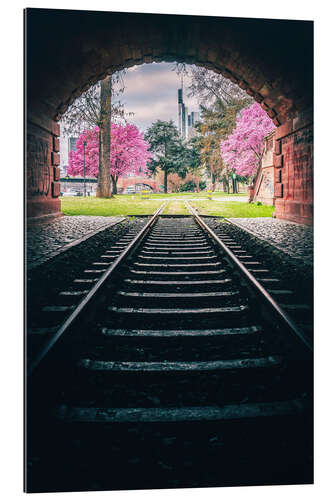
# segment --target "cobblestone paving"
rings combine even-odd
[[[262,218],[230,218],[230,220],[251,231],[264,240],[272,244],[292,257],[297,258],[308,264],[313,264],[313,227],[271,218],[264,217]]]
[[[113,224],[124,218],[122,217],[82,216],[62,216],[51,221],[28,227],[26,231],[27,268],[30,269],[44,262],[63,251],[72,243],[88,234]]]

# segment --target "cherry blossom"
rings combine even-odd
[[[135,175],[140,173],[143,174],[147,172],[147,162],[151,159],[151,154],[148,150],[149,144],[143,137],[136,126],[131,124],[122,125],[111,123],[110,169],[110,175],[116,179],[121,176],[125,176],[131,173]],[[79,137],[76,142],[76,151],[70,151],[69,158],[68,174],[74,176],[83,175],[84,165],[83,151],[85,141],[85,172],[86,176],[98,177],[99,155],[99,129],[97,126],[90,130],[85,130]]]
[[[221,141],[220,148],[222,158],[229,168],[233,170],[239,175],[253,177],[256,173],[261,161],[263,153],[265,136],[272,131],[275,127],[273,122],[259,104],[256,102],[249,107],[242,110],[236,120],[236,126],[233,131],[225,140]]]

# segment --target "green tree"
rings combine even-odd
[[[197,138],[198,146],[201,152],[201,161],[211,178],[213,192],[215,189],[215,185],[218,180],[222,180],[225,190],[229,191],[229,183],[233,173],[223,161],[220,152],[220,146],[221,140],[225,138],[231,133],[235,126],[237,113],[252,102],[250,99],[234,99],[226,103],[222,99],[216,98],[213,104],[208,106],[200,105],[201,115],[201,121],[195,126],[199,134]]]
[[[167,181],[169,173],[177,173],[180,177],[184,178],[186,174],[186,165],[184,159],[185,148],[180,139],[178,131],[175,125],[172,121],[167,122],[158,120],[148,129],[145,135],[145,140],[149,142],[150,146],[149,151],[153,152],[153,157],[148,166],[149,170],[154,174],[159,167],[164,173],[164,192],[167,193]]]
[[[189,92],[187,96],[196,98],[200,106],[201,114],[201,121],[196,127],[199,137],[198,143],[201,153],[201,163],[205,168],[211,179],[212,189],[215,190],[215,185],[218,180],[223,181],[224,189],[229,191],[229,184],[233,173],[222,160],[220,152],[220,146],[221,140],[226,138],[236,126],[236,117],[238,112],[245,107],[251,105],[253,101],[244,90],[220,74],[214,72],[194,65],[187,65],[183,63],[177,63],[174,69],[182,78],[186,75],[190,82],[188,88]]]
[[[199,192],[201,188],[200,187],[200,182],[202,174],[201,153],[201,148],[200,150],[201,142],[199,137],[193,137],[186,145],[184,153],[184,161],[186,165],[187,169],[193,176],[195,180],[196,187],[196,191]]]

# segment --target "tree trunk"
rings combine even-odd
[[[168,192],[167,189],[167,181],[168,173],[166,168],[164,171],[164,193],[166,194]]]
[[[112,197],[111,191],[110,172],[110,135],[111,113],[111,76],[108,76],[107,78],[101,81],[101,95],[100,102],[101,106],[100,115],[100,129],[99,133],[100,137],[99,172],[98,175],[98,183],[96,195],[98,197],[107,198]]]
[[[215,174],[212,173],[212,191],[215,192],[216,184],[216,178]]]
[[[115,176],[111,175],[112,185],[112,194],[115,195],[117,194],[117,185],[118,177],[113,177]]]
[[[199,193],[199,177],[196,177],[196,192]]]

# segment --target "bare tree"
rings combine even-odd
[[[101,80],[92,86],[73,102],[62,118],[61,122],[65,134],[79,135],[85,130],[95,126],[100,126],[101,122]],[[114,120],[119,121],[125,120],[128,113],[125,112],[124,105],[120,102],[119,97],[125,90],[124,80],[125,70],[109,75],[105,80],[110,80],[111,102],[111,113]]]
[[[100,197],[112,197],[110,185],[110,129],[111,115],[114,121],[126,121],[126,116],[134,113],[126,113],[123,105],[119,99],[125,88],[124,81],[125,70],[123,70],[105,78],[105,79],[92,86],[74,101],[62,118],[61,122],[64,132],[68,135],[73,134],[77,136],[87,129],[98,126],[100,130],[99,139],[99,165],[98,184],[96,196]]]
[[[202,67],[191,65],[188,70],[188,75],[191,81],[189,88],[188,96],[194,96],[198,98],[199,103],[205,106],[213,105],[217,100],[226,106],[232,105],[236,101],[242,100],[248,98],[252,101],[244,90],[227,78],[220,74]]]

